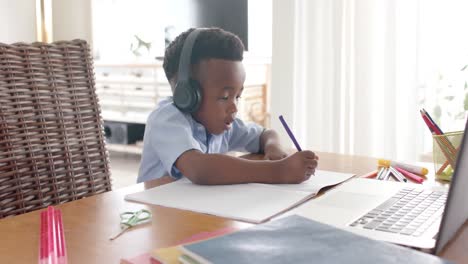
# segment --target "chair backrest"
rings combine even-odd
[[[93,63],[88,44],[82,40],[56,42],[51,44],[39,43],[17,43],[10,45],[0,43],[0,218],[27,212],[51,205],[59,204],[111,190],[108,153],[106,149],[101,115],[95,90]]]

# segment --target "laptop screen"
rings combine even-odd
[[[468,203],[468,139],[468,133],[464,133],[461,149],[459,151],[456,168],[453,176],[451,182],[445,209],[440,228],[436,244],[435,253],[439,254],[446,244],[453,238],[460,227],[464,224],[468,217],[468,206],[465,205]],[[468,121],[466,124],[465,131],[468,131]]]

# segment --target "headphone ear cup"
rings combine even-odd
[[[199,83],[194,80],[193,81],[190,77],[192,50],[198,35],[204,30],[201,29],[195,29],[189,33],[184,42],[181,52],[179,60],[178,73],[177,77],[178,79],[173,96],[174,104],[178,108],[183,112],[190,113],[196,112],[201,104],[201,91]]]
[[[197,111],[199,108],[201,104],[202,100],[202,91],[200,83],[196,80],[192,79],[190,79],[190,87],[193,93],[193,105],[191,113]]]
[[[173,97],[174,102],[175,106],[181,110],[181,111],[186,112],[190,105],[190,92],[188,88],[188,83],[184,82],[177,82]]]
[[[190,78],[189,82],[185,82],[177,83],[173,98],[175,106],[184,112],[188,113],[192,113],[196,111],[199,107],[201,103],[201,93],[200,86],[198,82]]]

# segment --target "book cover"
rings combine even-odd
[[[181,241],[175,246],[153,250],[150,254],[152,258],[162,263],[177,263],[182,253],[179,246],[177,245],[181,245],[191,243],[208,239],[221,236],[233,232],[238,229],[232,227],[227,227],[212,231],[202,232],[192,236],[188,238]]]
[[[377,263],[382,264],[391,263],[436,264],[449,262],[438,257],[426,253],[384,242],[374,240],[358,235],[296,215],[287,217],[245,229],[220,237],[181,246],[182,252],[199,263],[287,263]]]
[[[153,264],[174,263],[178,263],[178,259],[182,254],[178,246],[184,244],[190,243],[207,239],[231,233],[237,230],[237,228],[231,226],[219,229],[212,231],[201,232],[180,241],[174,246],[170,247],[156,249],[151,252],[142,254],[129,258],[125,258],[121,259],[121,264]]]

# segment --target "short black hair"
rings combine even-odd
[[[244,46],[239,37],[232,33],[219,28],[205,28],[199,33],[192,49],[191,64],[196,64],[205,59],[221,59],[235,61],[242,61],[243,59]],[[165,52],[163,66],[166,76],[169,82],[177,74],[178,70],[181,51],[186,38],[196,28],[191,28],[177,36],[171,43],[170,43]]]

